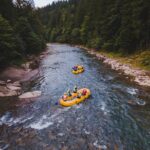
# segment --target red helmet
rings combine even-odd
[[[82,93],[84,96],[87,92],[87,90],[85,89],[83,89]]]

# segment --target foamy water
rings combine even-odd
[[[107,147],[106,145],[102,145],[98,144],[98,140],[96,140],[93,144],[96,148],[104,150],[108,148]]]
[[[109,111],[107,108],[105,103],[103,101],[101,105],[101,109],[104,113],[104,115],[106,115],[110,112]]]
[[[28,116],[16,117],[16,118],[10,115],[12,114],[10,112],[6,112],[0,119],[0,125],[4,125],[3,124],[10,126],[18,124],[25,123],[25,122],[30,120],[34,117],[33,116],[27,117]]]
[[[61,109],[57,109],[57,111],[52,115],[48,114],[50,115],[44,115],[36,121],[27,126],[28,128],[30,127],[34,129],[41,130],[47,128],[55,123],[59,123],[59,124],[63,122],[64,120],[63,116],[61,116],[61,114],[69,110],[71,108],[69,107],[67,108]]]

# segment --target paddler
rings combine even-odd
[[[75,92],[76,94],[78,89],[76,85],[73,90],[74,94]]]
[[[70,98],[72,95],[70,89],[67,90],[67,94]]]

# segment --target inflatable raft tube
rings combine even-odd
[[[65,99],[61,98],[60,100],[60,104],[65,107],[69,107],[80,103],[88,98],[89,98],[89,97],[91,94],[90,90],[86,88],[84,88],[77,91],[79,92],[76,93],[72,93],[72,96],[68,97]],[[81,97],[79,98],[77,97],[77,93],[82,93],[84,89],[85,90],[87,91],[86,95],[81,95]]]
[[[84,67],[79,65],[77,66],[77,70],[72,70],[72,73],[75,74],[79,74],[83,72],[84,72]]]

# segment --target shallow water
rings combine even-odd
[[[97,150],[101,149],[114,150],[150,150],[150,90],[146,88],[142,88],[127,80],[126,77],[115,71],[111,70],[108,66],[103,64],[94,56],[90,55],[84,50],[67,45],[51,44],[53,45],[48,45],[49,55],[41,62],[40,71],[40,75],[31,83],[24,86],[25,91],[36,90],[42,90],[42,96],[29,103],[20,105],[16,97],[1,99],[0,102],[0,149],[21,150],[42,150],[40,149],[49,150]],[[90,89],[92,93],[91,97],[83,103],[69,108],[63,108],[58,104],[58,100],[63,93],[69,88],[72,89],[76,85],[80,88],[86,87]],[[71,68],[76,64],[84,65],[85,69],[84,73],[77,75],[73,75],[71,72]],[[129,104],[128,101],[132,101]]]

